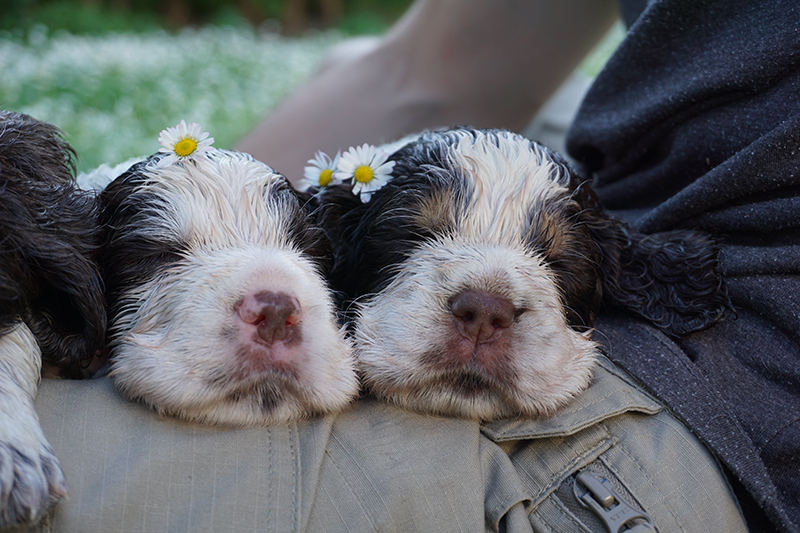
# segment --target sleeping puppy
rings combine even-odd
[[[589,329],[602,301],[626,307],[671,334],[683,334],[706,326],[721,318],[728,302],[715,269],[715,251],[712,243],[697,233],[682,231],[650,236],[636,235],[604,212],[587,183],[581,181],[560,156],[520,136],[508,132],[459,128],[422,134],[389,156],[388,163],[394,162],[390,180],[366,200],[354,193],[351,183],[333,184],[318,192],[322,226],[330,230],[336,253],[332,283],[349,297],[357,357],[366,387],[380,398],[417,411],[487,420],[511,416],[546,416],[588,387],[598,349]]]
[[[281,175],[246,154],[213,149],[204,157],[163,166],[165,155],[160,153],[131,167],[101,191],[102,219],[106,232],[102,263],[110,314],[111,377],[127,398],[140,400],[163,413],[202,423],[241,426],[277,423],[341,409],[357,394],[358,386],[350,344],[337,324],[329,289],[321,274],[329,253],[329,243],[304,208],[304,202]]]
[[[95,256],[98,245],[96,197],[79,191],[73,177],[73,152],[55,127],[22,114],[0,111],[0,526],[36,522],[53,503],[66,496],[66,485],[59,462],[42,432],[33,404],[44,366],[49,373],[70,377],[83,377],[91,373],[92,360],[103,348],[105,321],[103,291]]]

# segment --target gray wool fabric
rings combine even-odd
[[[589,91],[568,134],[567,147],[608,208],[646,233],[682,228],[699,229],[713,234],[720,243],[720,265],[736,312],[711,329],[672,341],[629,318],[608,309],[597,328],[608,341],[609,358],[626,368],[686,420],[729,469],[744,498],[754,531],[800,531],[800,228],[800,6],[793,0],[754,1],[750,0],[661,0],[646,2],[622,2],[630,32]]]

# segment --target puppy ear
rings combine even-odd
[[[681,230],[645,235],[628,231],[623,224],[618,225],[615,240],[622,245],[618,254],[604,254],[608,260],[603,269],[606,302],[626,308],[644,318],[669,335],[680,336],[709,327],[724,317],[732,307],[718,268],[718,249],[711,237],[697,231]]]
[[[43,356],[48,362],[58,365],[87,362],[94,356],[95,352],[103,348],[106,322],[105,303],[102,297],[103,289],[97,266],[85,256],[78,255],[72,247],[54,245],[44,256],[35,251],[29,255],[28,260],[39,268],[39,290],[31,302],[29,325],[39,341]]]
[[[292,187],[303,209],[313,217],[317,218],[320,205],[319,198],[319,189],[312,187],[304,191],[297,190],[292,186]]]
[[[315,261],[322,274],[327,277],[331,267],[332,257],[331,243],[327,233],[320,224],[320,205],[318,191],[314,189],[306,191],[298,191],[292,187],[287,180],[287,189],[294,195],[298,202],[298,211],[291,216],[293,222],[288,229],[290,235],[296,246]]]
[[[36,337],[46,362],[57,365],[80,364],[91,359],[95,351],[102,348],[105,328],[105,308],[99,271],[93,259],[98,244],[94,221],[93,200],[63,187],[50,188],[28,185],[19,195],[7,190],[1,196],[3,207],[0,211],[0,232],[3,236],[0,251],[3,266],[0,270],[0,295],[3,301],[2,322],[6,324],[15,319],[23,319]],[[48,210],[54,214],[53,220],[37,220],[37,214]]]
[[[594,266],[598,285],[596,293],[587,285],[580,293],[586,303],[593,299],[607,305],[622,307],[645,319],[669,335],[680,336],[709,327],[724,317],[732,307],[718,267],[718,248],[711,237],[698,231],[678,230],[647,235],[632,231],[625,223],[610,216],[602,206],[595,192],[574,175],[572,181],[573,192],[572,199],[581,207],[573,227],[575,231],[588,232],[587,238],[593,242],[592,249],[579,252]],[[568,269],[580,279],[592,280],[587,263],[574,260],[567,262]],[[589,313],[585,315],[591,321],[597,308],[587,303]],[[581,303],[573,304],[574,299],[567,302],[580,311]]]
[[[316,217],[318,222],[328,236],[332,246],[332,254],[333,262],[330,274],[330,280],[334,289],[340,292],[340,296],[361,294],[363,290],[363,279],[356,276],[363,247],[362,239],[365,225],[363,219],[368,206],[352,193],[351,186],[342,184],[329,185],[319,197],[320,201]],[[339,304],[345,305],[343,299]]]
[[[98,247],[96,196],[79,190],[74,181],[74,153],[55,127],[20,114],[0,111],[0,176],[3,182],[0,192],[0,260],[3,264],[0,286],[3,309],[0,322],[7,323],[11,320],[23,319],[37,339],[44,359],[49,363],[61,366],[89,363],[96,350],[103,348],[106,319],[101,279],[95,260]]]
[[[8,333],[16,326],[28,306],[25,287],[31,284],[33,277],[28,267],[20,256],[20,251],[13,233],[19,226],[18,222],[10,216],[9,199],[6,194],[1,194],[0,199],[2,206],[0,210],[0,235],[4,235],[0,242],[0,336]]]

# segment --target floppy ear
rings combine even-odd
[[[15,231],[19,230],[20,224],[14,215],[12,206],[15,199],[3,189],[0,195],[0,235],[4,236],[0,240],[0,335],[6,335],[14,328],[26,312],[28,304],[26,287],[33,283],[33,277],[30,268],[23,259],[20,247],[15,236]]]
[[[732,306],[718,268],[718,249],[711,237],[699,232],[687,230],[676,230],[649,235],[632,234],[629,245],[622,249],[620,271],[616,283],[611,285],[610,298],[614,303],[624,306],[646,318],[668,334],[680,336],[709,327],[724,317]]]
[[[718,248],[710,236],[697,231],[677,230],[646,235],[630,231],[622,222],[611,221],[596,232],[603,254],[602,271],[605,303],[622,307],[644,318],[669,335],[680,336],[709,327],[724,317],[733,308],[718,269]]]
[[[582,261],[566,261],[567,268],[584,281],[585,286],[578,293],[585,302],[574,304],[575,298],[567,302],[577,310],[585,309],[583,318],[591,323],[600,303],[623,308],[645,319],[669,335],[680,336],[709,327],[724,317],[732,307],[718,267],[718,246],[708,234],[691,230],[677,230],[647,235],[632,231],[625,223],[610,216],[602,206],[594,190],[574,175],[571,176],[572,198],[580,208],[572,225],[573,231],[581,232],[594,243],[591,249],[580,252],[594,268],[590,269]],[[594,279],[597,283],[596,290],[588,283]],[[581,288],[580,282],[565,285]],[[597,277],[593,278],[588,270],[595,270]]]
[[[11,303],[0,312],[4,324],[17,319],[23,319],[36,337],[46,362],[65,367],[69,365],[86,366],[96,351],[103,348],[106,320],[101,278],[95,260],[99,244],[95,195],[78,190],[73,178],[73,161],[74,153],[55,127],[18,114],[0,113],[3,123],[0,127],[0,173],[3,183],[0,195],[0,260],[3,264],[0,280],[0,296]]]
[[[328,186],[322,193],[316,215],[316,219],[331,241],[333,262],[330,274],[330,282],[336,293],[337,304],[343,311],[351,297],[365,292],[364,276],[357,273],[363,270],[366,265],[359,265],[359,260],[363,253],[363,239],[365,228],[364,215],[368,208],[368,204],[362,203],[359,198],[352,194],[350,185],[337,184]]]
[[[316,263],[322,275],[328,277],[332,261],[332,249],[329,237],[320,225],[319,215],[320,203],[315,188],[308,191],[296,191],[286,179],[285,184],[285,191],[292,194],[297,200],[298,210],[291,217],[292,223],[288,229],[289,235],[296,246]]]
[[[84,202],[93,202],[66,191],[62,196],[59,185],[48,190],[34,185],[18,195],[6,190],[0,197],[3,204],[0,214],[0,263],[0,295],[3,309],[0,322],[7,325],[18,319],[23,319],[36,337],[45,360],[55,365],[82,364],[92,359],[95,351],[102,348],[105,328],[105,308],[98,268],[91,258],[96,252],[97,239],[91,207],[84,208]],[[54,220],[37,220],[36,214],[45,210],[53,215]]]
[[[76,246],[40,233],[36,244],[40,246],[48,240],[45,251],[37,246],[27,246],[21,251],[30,267],[36,269],[36,293],[30,299],[28,325],[38,340],[45,360],[52,364],[61,365],[76,363],[82,364],[91,360],[97,350],[103,348],[106,320],[103,288],[97,265]]]

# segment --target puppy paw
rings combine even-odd
[[[66,496],[66,484],[64,475],[59,462],[47,442],[42,438],[38,446],[31,447],[20,442],[22,439],[14,441],[0,440],[0,528],[12,525],[36,523],[53,505]]]

